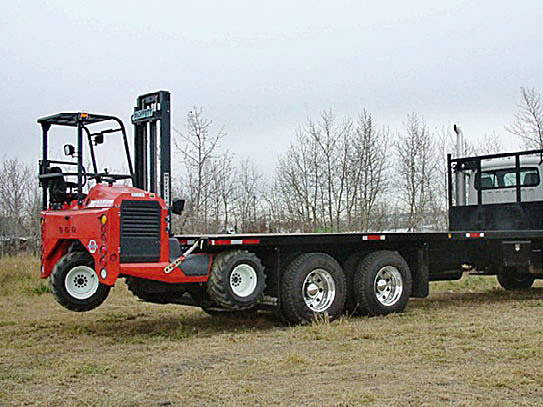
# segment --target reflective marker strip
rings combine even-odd
[[[194,245],[195,241],[196,240],[179,240],[180,245]]]
[[[364,241],[371,240],[373,241],[378,240],[386,240],[386,236],[384,235],[367,235],[363,236],[363,238]]]
[[[260,240],[258,239],[245,239],[243,240],[210,240],[210,245],[214,246],[225,245],[249,245],[260,244]]]
[[[481,238],[485,236],[485,233],[483,232],[479,232],[481,233],[466,233],[466,238]]]
[[[245,239],[244,241],[243,239],[243,244],[248,245],[256,244],[260,244],[260,240],[258,239]]]

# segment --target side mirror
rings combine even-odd
[[[63,148],[64,148],[64,154],[67,156],[73,156],[75,153],[75,149],[73,145],[69,144],[65,144]]]
[[[103,144],[104,140],[104,135],[102,134],[96,134],[98,135],[94,136],[94,141],[95,145]]]
[[[183,211],[185,205],[185,201],[186,200],[177,198],[173,200],[171,208],[172,213],[179,215],[181,215]]]

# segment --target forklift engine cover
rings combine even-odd
[[[160,242],[168,242],[168,230],[167,226],[168,208],[163,200],[155,194],[137,188],[126,186],[110,186],[98,184],[92,188],[80,206],[75,200],[61,210],[47,210],[42,213],[42,253],[43,265],[41,277],[47,278],[51,273],[54,266],[63,255],[75,247],[84,248],[91,254],[95,262],[95,268],[102,284],[113,285],[120,273],[121,263],[139,262],[168,262],[168,245]],[[123,246],[135,247],[140,253],[128,249],[123,250]]]

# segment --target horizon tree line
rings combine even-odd
[[[173,225],[176,233],[324,232],[404,230],[443,230],[447,228],[446,171],[446,153],[454,150],[454,136],[450,129],[431,130],[422,116],[416,113],[407,114],[400,129],[392,130],[384,124],[377,123],[371,113],[364,110],[355,117],[340,118],[330,109],[324,110],[317,119],[307,119],[295,132],[287,151],[279,156],[273,173],[265,177],[250,158],[236,159],[235,154],[222,146],[221,141],[228,135],[223,128],[215,129],[211,120],[205,116],[202,107],[195,107],[187,113],[183,129],[174,128],[172,155],[180,157],[181,167],[173,173],[173,193],[188,200],[182,217],[174,216]],[[0,167],[0,254],[24,249],[37,250],[40,236],[40,192],[34,168],[15,158],[3,157]],[[521,100],[512,122],[504,130],[519,140],[528,149],[543,148],[543,104],[541,94],[534,89],[522,87],[520,91]],[[467,154],[483,154],[501,151],[501,138],[493,131],[475,145],[467,143]]]

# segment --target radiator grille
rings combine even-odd
[[[159,260],[160,254],[160,242],[161,210],[157,201],[123,201],[121,208],[121,254],[120,256],[121,262],[155,262]]]

